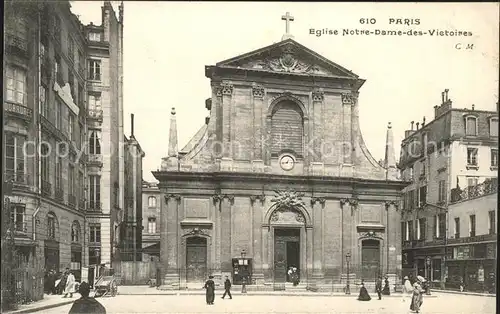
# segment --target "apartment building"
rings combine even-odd
[[[440,106],[435,106],[435,115],[433,120],[427,123],[424,118],[421,123],[411,123],[411,129],[406,131],[401,146],[401,154],[399,166],[402,176],[409,184],[403,191],[402,218],[401,224],[403,248],[402,256],[403,272],[418,274],[429,279],[434,287],[444,287],[447,274],[446,260],[452,259],[452,249],[447,249],[448,211],[452,189],[462,190],[497,176],[498,158],[498,102],[496,111],[477,110],[474,105],[464,109],[452,108],[452,101],[448,96],[449,90],[442,92],[442,102]]]
[[[124,191],[125,180],[124,173],[124,158],[123,101],[123,4],[119,9],[118,18],[112,6],[107,0],[102,7],[102,25],[96,25],[92,23],[84,27],[84,34],[87,41],[87,54],[88,73],[86,82],[88,105],[88,161],[87,165],[88,179],[88,203],[87,218],[89,226],[89,265],[107,264],[111,265],[120,259],[120,246],[116,239],[119,235],[120,218],[123,214],[125,196]]]
[[[39,2],[8,2],[5,7],[4,94],[4,168],[2,172],[5,195],[4,203],[10,210],[10,224],[2,235],[11,235],[16,251],[14,275],[20,298],[35,300],[42,298],[44,271],[71,268],[79,281],[83,265],[111,264],[121,245],[114,245],[113,239],[121,221],[125,197],[124,154],[127,140],[123,133],[122,61],[123,57],[123,4],[117,17],[110,2],[104,2],[102,9],[102,25],[83,25],[72,12],[68,1]],[[27,283],[24,279],[27,271],[34,281]],[[141,172],[135,172],[138,181],[142,178]]]
[[[459,189],[453,190],[448,210],[448,216],[447,249],[451,258],[447,260],[446,264],[448,271],[446,283],[449,288],[458,288],[462,281],[466,291],[482,291],[496,292],[496,269],[497,241],[498,181],[495,177],[473,186],[469,186],[463,190]]]
[[[143,197],[142,206],[142,215],[143,219],[142,228],[143,232],[142,237],[143,261],[159,261],[160,247],[159,248],[160,240],[160,216],[162,203],[160,190],[156,182],[143,182],[142,187],[142,199]]]

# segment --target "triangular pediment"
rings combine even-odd
[[[300,74],[322,76],[346,78],[347,79],[359,79],[357,75],[291,39],[287,39],[278,43],[217,63],[216,66],[223,68],[230,68],[245,69],[261,71],[290,73],[291,74]]]

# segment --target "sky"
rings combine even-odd
[[[161,158],[167,156],[170,113],[172,107],[176,107],[179,151],[202,125],[209,114],[205,107],[205,99],[211,97],[210,80],[204,76],[204,67],[280,41],[285,31],[285,22],[280,19],[288,11],[294,18],[289,29],[296,41],[334,62],[354,72],[366,81],[360,90],[359,105],[361,132],[368,148],[376,160],[384,158],[387,123],[392,122],[397,158],[404,131],[410,128],[410,121],[421,122],[424,115],[428,124],[434,117],[434,106],[441,104],[441,92],[447,88],[454,108],[470,108],[474,103],[476,110],[495,110],[498,99],[499,73],[499,7],[497,3],[334,3],[239,2],[124,2],[124,102],[125,134],[130,136],[130,113],[135,115],[135,136],[146,154],[143,163],[145,181],[156,181],[150,172],[160,168]],[[422,36],[310,35],[310,29],[345,30],[419,30],[427,32],[434,29],[471,32],[473,36]],[[101,24],[101,1],[71,1],[73,11],[83,23]],[[408,25],[395,24],[399,20],[407,19]],[[111,2],[117,13],[120,2]]]

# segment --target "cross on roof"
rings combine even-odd
[[[290,22],[293,21],[294,21],[294,17],[289,14],[291,13],[287,12],[286,11],[286,15],[283,15],[281,19],[285,21],[286,23],[286,33],[283,35],[282,40],[288,39],[289,38],[293,38],[293,37],[289,32],[290,26]]]

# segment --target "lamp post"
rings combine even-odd
[[[345,257],[346,258],[347,270],[347,281],[346,285],[345,292],[346,295],[350,295],[350,262],[351,254],[348,252]]]
[[[430,285],[431,271],[431,257],[429,256],[427,256],[426,261],[428,272],[427,270],[426,287],[425,291],[426,295],[431,295],[430,289]]]
[[[246,288],[246,281],[247,275],[246,268],[242,275],[242,289],[241,293],[247,293]],[[241,251],[241,256],[240,265],[245,265],[245,261],[246,261],[245,257],[246,255],[246,251],[244,250]]]

